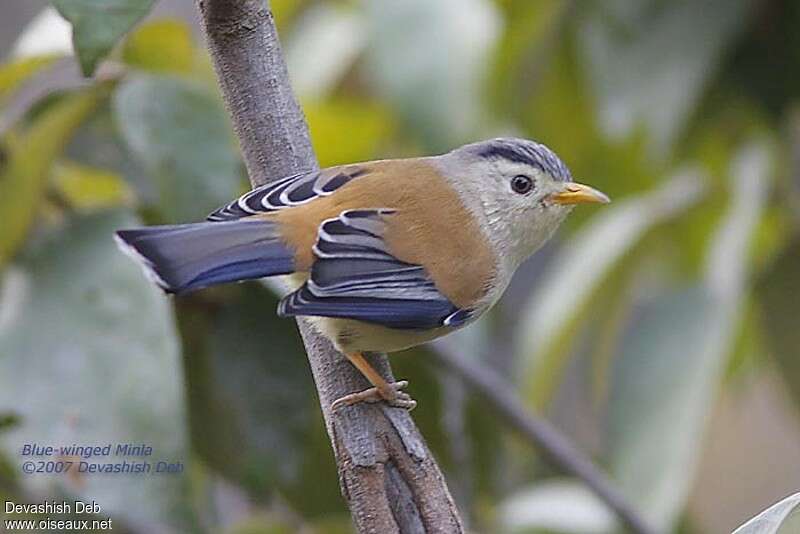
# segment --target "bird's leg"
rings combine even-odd
[[[414,409],[417,403],[406,393],[401,390],[408,385],[408,381],[400,381],[390,384],[378,373],[360,352],[344,353],[348,359],[369,381],[374,387],[360,392],[347,395],[336,400],[331,407],[334,411],[343,406],[347,406],[363,402],[377,402],[384,401],[391,406],[403,408],[410,410]]]

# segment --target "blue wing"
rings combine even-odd
[[[333,167],[328,169],[293,175],[251,190],[233,202],[214,211],[206,219],[215,222],[232,220],[303,204],[322,196],[328,196],[351,180],[368,173],[368,169],[356,165],[341,167]]]
[[[316,258],[307,283],[281,301],[278,313],[285,316],[308,315],[354,319],[399,329],[428,329],[443,326],[460,326],[469,319],[471,311],[460,309],[439,292],[423,267],[398,260],[388,250],[382,236],[385,226],[385,217],[390,217],[394,210],[347,210],[337,218],[327,220],[320,226],[318,240],[314,248]]]

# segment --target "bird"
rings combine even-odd
[[[369,381],[373,387],[338,398],[331,407],[335,410],[363,402],[385,402],[393,406],[412,410],[417,404],[405,390],[408,381],[387,382],[366,359],[370,353],[399,351],[436,339],[473,323],[499,300],[519,265],[539,249],[553,234],[577,203],[610,203],[609,196],[589,186],[574,182],[568,167],[547,146],[531,140],[507,137],[474,142],[441,155],[348,164],[288,176],[255,188],[213,212],[202,222],[118,230],[115,236],[118,246],[141,264],[147,276],[167,293],[182,294],[220,284],[278,276],[290,290],[280,301],[277,312],[282,317],[305,316]]]

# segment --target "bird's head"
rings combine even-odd
[[[570,171],[555,153],[542,144],[520,138],[498,138],[463,146],[440,157],[444,173],[483,227],[495,248],[514,268],[543,244],[552,234],[575,205],[583,203],[608,203],[609,199],[606,195],[588,186],[573,182]]]

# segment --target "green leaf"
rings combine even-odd
[[[598,4],[584,17],[579,39],[592,87],[599,103],[598,110],[601,125],[605,133],[612,138],[625,138],[641,124],[646,126],[652,151],[661,156],[668,155],[673,143],[697,105],[710,78],[718,68],[725,51],[730,48],[748,20],[748,14],[755,2],[751,0],[713,0],[704,3],[701,10],[691,1],[660,2],[656,0],[634,2],[616,1]]]
[[[310,2],[310,0],[270,0],[270,7],[274,17],[279,34],[283,35],[289,31],[297,16],[305,10]]]
[[[735,91],[769,111],[776,121],[782,121],[786,116],[786,110],[797,104],[797,96],[800,92],[800,79],[793,74],[800,69],[800,34],[794,30],[800,26],[800,6],[795,2],[778,3],[767,11],[760,2],[748,22],[750,27],[737,44],[735,61],[726,61],[724,75],[717,81],[720,87],[729,92],[733,84],[737,87]],[[770,32],[760,32],[759,21],[769,20]]]
[[[482,84],[489,62],[489,55],[500,31],[500,20],[496,7],[488,0],[442,0],[435,2],[424,0],[407,0],[403,2],[369,2],[365,4],[369,37],[366,50],[367,72],[378,91],[394,105],[406,123],[418,134],[429,150],[449,149],[454,145],[474,137],[484,126],[487,119],[481,97]]]
[[[88,91],[65,96],[43,111],[20,137],[9,143],[8,161],[0,170],[0,211],[6,220],[0,227],[0,268],[12,256],[24,239],[39,210],[39,205],[45,191],[50,168],[54,160],[63,150],[67,142],[77,128],[96,107],[99,97],[97,91]]]
[[[21,424],[5,433],[2,448],[20,469],[20,449],[24,443],[39,443],[54,446],[142,443],[153,448],[153,455],[145,458],[97,457],[86,461],[116,462],[137,460],[183,462],[188,471],[184,413],[184,394],[177,339],[168,300],[142,274],[137,265],[118,251],[112,238],[114,230],[140,224],[135,218],[120,212],[75,219],[30,250],[3,277],[0,308],[4,311],[0,325],[0,405],[17,412]],[[104,513],[136,523],[153,524],[152,531],[185,532],[182,497],[187,478],[181,475],[100,475],[87,473],[73,477],[61,475],[20,476],[20,481],[28,491],[53,498],[65,491],[81,499],[98,501]]]
[[[266,515],[255,515],[247,518],[234,524],[227,530],[225,534],[291,534],[294,530],[288,525],[286,521]]]
[[[762,303],[763,327],[767,333],[765,337],[773,355],[781,368],[781,373],[797,405],[800,406],[800,360],[797,356],[798,347],[800,347],[800,330],[797,326],[798,322],[797,312],[800,301],[800,282],[797,277],[800,272],[800,237],[795,237],[772,266],[763,275],[756,292]]]
[[[304,104],[304,112],[308,122],[314,148],[320,163],[323,167],[373,159],[381,146],[386,142],[394,129],[394,121],[388,109],[376,102],[339,98],[317,103]],[[345,137],[341,132],[349,132]]]
[[[493,59],[492,72],[487,81],[489,85],[494,106],[512,119],[525,104],[530,95],[536,93],[543,75],[552,62],[557,51],[556,45],[564,33],[566,17],[571,14],[573,3],[567,0],[540,0],[536,2],[505,2],[505,20],[507,25],[500,39]]]
[[[161,20],[144,24],[136,30],[126,39],[122,53],[123,60],[130,65],[145,70],[155,72],[167,72],[186,73],[192,70],[194,63],[195,52],[190,29],[186,23],[178,20]]]
[[[800,493],[789,497],[769,508],[734,531],[733,534],[792,534],[800,531]]]
[[[229,126],[228,118],[216,96],[203,86],[175,78],[145,75],[129,78],[118,88],[113,100],[113,109],[117,126],[127,146],[156,180],[159,193],[158,205],[162,217],[168,222],[184,222],[203,219],[209,212],[237,196],[241,189],[240,162]]]
[[[741,315],[741,302],[748,285],[749,248],[767,198],[771,163],[769,147],[764,142],[752,142],[742,148],[731,164],[730,177],[733,193],[728,211],[711,241],[705,277],[701,282],[682,291],[643,299],[622,342],[620,357],[614,362],[609,409],[609,446],[611,470],[627,494],[654,526],[663,531],[670,531],[684,505],[698,461],[704,428],[729,354],[734,344]]]
[[[0,412],[0,432],[8,430],[19,425],[20,421],[19,419],[19,415],[14,412]]]
[[[609,446],[611,471],[628,495],[652,523],[667,532],[683,504],[697,459],[698,449],[708,410],[715,393],[717,381],[723,368],[722,361],[726,340],[720,329],[717,311],[719,304],[703,287],[698,286],[674,295],[668,294],[637,308],[637,318],[623,342],[621,354],[614,363],[609,406]]]
[[[36,56],[19,59],[11,62],[4,65],[0,66],[0,102],[2,102],[6,97],[26,80],[41,69],[51,64],[57,58],[54,56]]]
[[[568,338],[592,297],[627,253],[653,228],[678,215],[697,202],[703,189],[703,181],[696,171],[686,171],[678,174],[654,191],[635,197],[617,201],[597,214],[593,220],[567,243],[549,269],[537,292],[522,311],[516,344],[516,353],[525,370],[524,375],[529,384],[526,389],[535,393],[535,404],[541,406],[559,382],[558,377],[572,346],[562,341]]]
[[[88,77],[94,73],[97,65],[112,49],[122,36],[149,12],[155,0],[51,0],[59,13],[73,25],[73,44],[80,63],[83,74]]]
[[[566,534],[606,534],[615,530],[616,520],[609,510],[586,486],[570,480],[550,480],[531,487],[517,491],[500,503],[498,516],[503,527],[502,531],[511,534],[545,531]]]
[[[74,208],[79,211],[89,211],[132,204],[135,197],[132,190],[121,176],[110,171],[72,162],[65,162],[56,166],[54,173],[54,184],[59,194]]]
[[[299,483],[309,431],[318,416],[318,407],[303,348],[294,321],[278,318],[274,313],[278,300],[266,289],[256,283],[223,290],[218,293],[226,298],[215,303],[211,309],[194,299],[186,299],[179,302],[181,332],[190,357],[186,365],[190,407],[191,426],[194,446],[208,464],[255,495],[262,495],[277,485]]]
[[[123,178],[128,186],[135,192],[137,205],[152,207],[158,199],[158,192],[147,170],[129,149],[123,138],[119,134],[112,108],[112,98],[104,100],[86,121],[79,127],[74,136],[70,139],[68,147],[60,161],[80,162],[82,166],[98,169],[105,169]]]
[[[310,7],[294,25],[284,48],[286,52],[286,60],[291,77],[293,89],[300,97],[317,100],[326,96],[353,66],[356,60],[363,50],[366,43],[366,30],[362,13],[353,6],[324,3]]]

